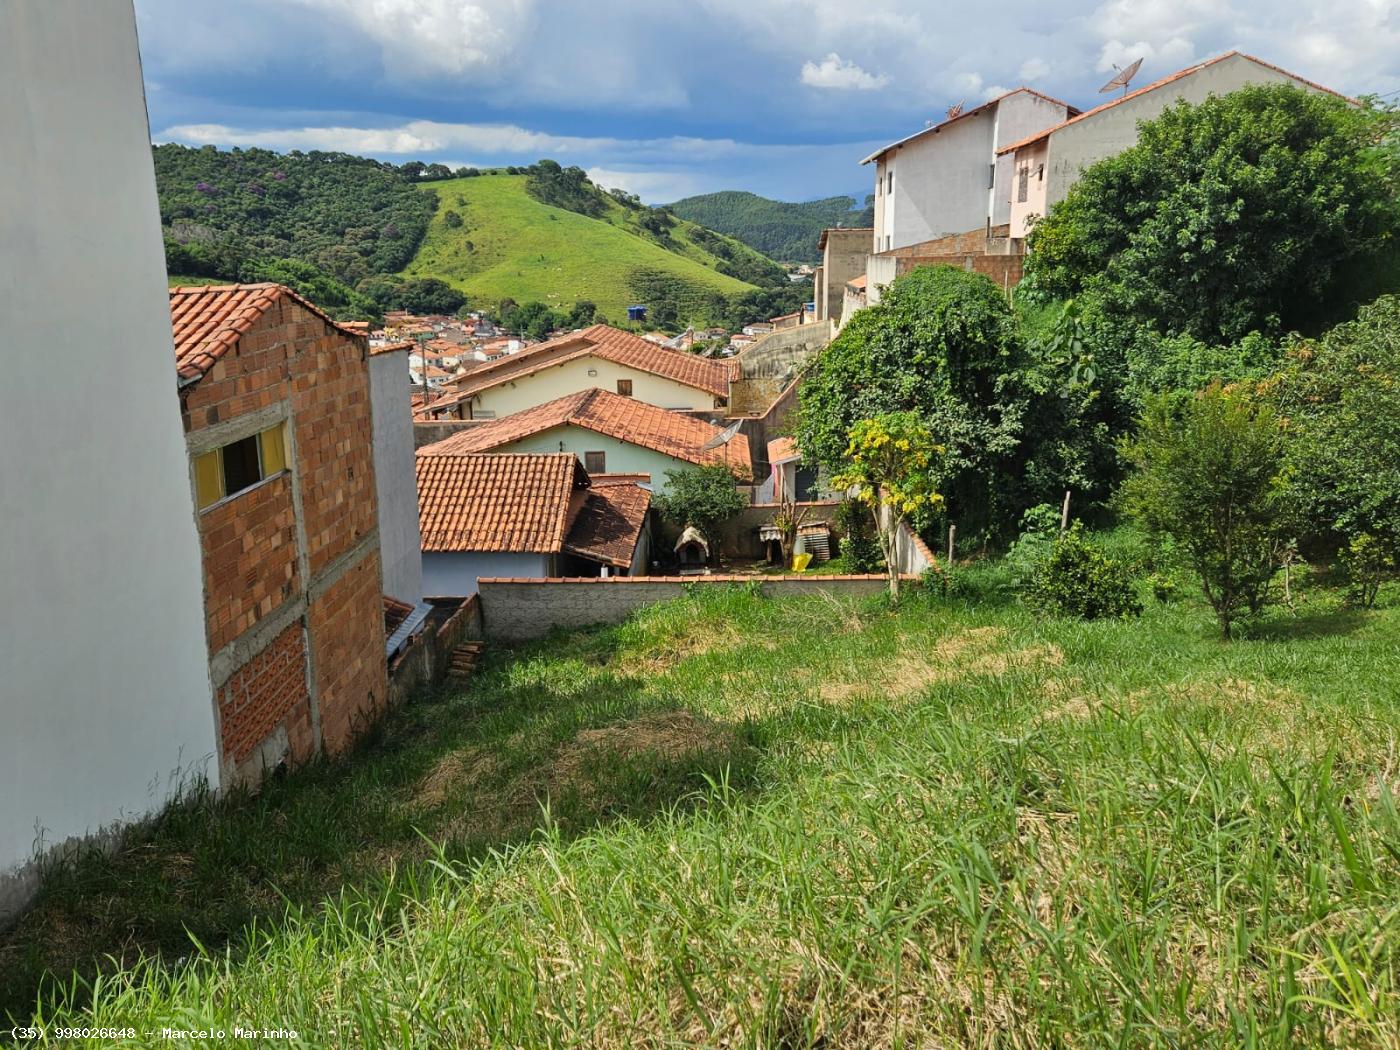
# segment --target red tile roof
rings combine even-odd
[[[1331,89],[1301,77],[1287,70],[1237,50],[1233,50],[1226,53],[1185,68],[1087,111],[1082,112],[1064,121],[997,150],[998,155],[1010,153],[1042,140],[1069,125],[1094,117],[1127,101],[1133,99],[1231,58],[1239,57],[1289,77],[1314,89],[1335,95],[1349,102],[1355,101]]]
[[[489,451],[541,432],[567,425],[583,428],[696,464],[728,463],[739,478],[750,479],[752,474],[748,437],[737,432],[727,444],[707,449],[701,447],[719,435],[722,429],[692,416],[660,408],[597,388],[576,393],[490,422],[485,422],[417,450],[420,457]]]
[[[544,454],[446,454],[418,457],[416,462],[422,550],[432,552],[495,551],[529,553],[555,553],[562,549],[568,527],[588,485],[588,478],[577,458],[569,453]]]
[[[926,135],[935,134],[952,124],[979,114],[1014,94],[1025,93],[1038,97],[1055,105],[1064,106],[1069,114],[1077,114],[1079,110],[1065,102],[1030,88],[1022,86],[1006,92],[984,103],[916,132],[886,146],[863,159],[860,164],[868,164],[890,151]]]
[[[384,622],[386,639],[413,613],[413,606],[395,599],[387,595],[383,595]]]
[[[395,352],[410,350],[416,345],[409,341],[401,341],[378,346],[374,346],[370,347],[369,352],[370,356],[375,356]]]
[[[767,447],[767,453],[770,464],[775,464],[801,458],[801,454],[798,450],[794,437],[780,437],[768,442]]]
[[[728,370],[718,362],[681,351],[660,347],[631,333],[600,324],[534,345],[478,369],[457,384],[460,394],[468,396],[553,365],[582,357],[595,356],[723,397],[728,396]]]
[[[348,337],[364,339],[364,334],[341,326],[316,306],[287,287],[273,283],[235,285],[177,286],[169,290],[177,373],[185,386],[199,379],[258,322],[264,313],[285,298],[290,298]]]
[[[563,545],[564,551],[595,561],[622,568],[630,567],[651,501],[651,493],[635,484],[612,484],[590,490],[583,506],[571,527]]]

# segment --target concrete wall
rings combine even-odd
[[[477,579],[482,576],[545,577],[550,574],[550,555],[534,553],[484,552],[454,553],[424,551],[422,555],[423,584],[427,595],[435,597],[458,597],[477,594]]]
[[[163,251],[131,0],[47,0],[5,6],[0,44],[0,323],[5,338],[0,396],[0,442],[6,450],[0,494],[0,669],[0,919],[20,907],[35,884],[34,852],[150,814],[192,779],[217,779],[215,732],[202,608],[200,561],[194,506],[179,416]],[[61,398],[56,402],[53,363],[64,361]]]
[[[479,600],[474,596],[466,599],[454,613],[436,629],[429,627],[419,632],[394,660],[389,669],[389,703],[395,706],[442,682],[449,668],[453,649],[464,642],[482,637]]]
[[[817,320],[840,323],[844,304],[846,283],[864,273],[864,264],[872,236],[871,229],[829,229],[824,231],[825,243],[822,268],[824,287],[817,308]]]
[[[1069,112],[1064,105],[1028,92],[1017,92],[1002,100],[998,106],[994,143],[996,149],[1063,122]],[[993,227],[1009,223],[1015,192],[1015,156],[1009,154],[996,158],[996,167],[988,214]]]
[[[420,540],[414,447],[415,434],[410,405],[411,388],[403,380],[404,349],[373,354],[369,359],[374,461],[380,535],[382,582],[383,592],[403,602],[415,605],[423,596]]]
[[[1138,142],[1137,123],[1156,117],[1180,99],[1197,104],[1211,95],[1224,95],[1248,85],[1290,83],[1310,91],[1318,89],[1283,72],[1261,64],[1240,54],[1200,69],[1151,91],[1125,101],[1097,115],[1068,125],[1051,136],[1046,205],[1052,206],[1064,197],[1086,167],[1103,158],[1116,154]]]
[[[1012,238],[1024,238],[1029,234],[1033,217],[1045,214],[1047,210],[1049,139],[1044,139],[1003,158],[1012,160],[1013,170],[1012,199],[1009,225]],[[1026,176],[1026,199],[1022,201],[1019,194],[1020,176],[1023,171]]]
[[[888,585],[884,575],[743,577],[714,575],[699,577],[626,577],[542,580],[510,579],[481,579],[479,586],[483,631],[487,639],[515,642],[540,637],[557,628],[574,629],[595,625],[619,623],[638,608],[683,596],[686,585],[707,586],[756,583],[767,597],[791,597],[819,594],[859,598],[880,593]]]
[[[712,392],[687,386],[668,378],[626,366],[598,357],[584,357],[549,366],[531,375],[521,376],[480,393],[472,404],[472,416],[479,418],[486,412],[492,412],[498,418],[594,387],[617,393],[617,380],[627,380],[633,383],[631,396],[640,401],[667,409],[706,410],[714,408],[716,395]]]

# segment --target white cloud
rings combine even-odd
[[[826,89],[851,90],[875,90],[885,86],[891,81],[887,74],[872,74],[850,60],[842,60],[838,52],[830,52],[819,64],[808,60],[802,67],[800,82],[808,86]]]
[[[1050,70],[1049,63],[1038,57],[1033,57],[1023,62],[1019,71],[1019,79],[1029,83],[1043,78],[1049,74]]]
[[[619,188],[636,195],[647,202],[669,202],[700,193],[714,181],[702,178],[689,171],[635,171],[619,170],[601,167],[592,167],[587,170],[588,177],[596,184],[609,189]]]
[[[507,67],[535,24],[536,4],[533,0],[491,0],[487,3],[464,0],[294,0],[299,4],[353,25],[381,47],[386,73],[406,79],[491,72]]]

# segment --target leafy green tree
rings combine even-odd
[[[935,442],[930,428],[917,412],[885,413],[857,421],[850,430],[843,469],[832,477],[831,486],[839,490],[854,490],[854,497],[871,508],[885,562],[891,598],[899,597],[900,571],[898,555],[898,535],[912,513],[938,509],[943,498],[936,489],[936,465],[945,450]]]
[[[986,277],[950,267],[921,267],[893,281],[879,304],[857,312],[809,368],[800,389],[795,433],[804,452],[832,473],[844,469],[851,430],[857,421],[893,412],[914,412],[946,449],[937,466],[937,485],[962,533],[969,536],[1014,520],[1025,498],[1021,466],[1024,419],[1030,400],[1025,381],[1029,365],[1010,309],[1000,289]]]
[[[748,506],[748,499],[736,488],[734,475],[724,463],[718,463],[667,472],[667,490],[653,499],[658,510],[664,517],[679,527],[694,526],[704,535],[710,546],[712,559],[717,555],[723,525]]]
[[[1272,406],[1247,389],[1214,384],[1183,405],[1163,396],[1153,400],[1142,420],[1140,434],[1124,446],[1125,455],[1135,469],[1122,486],[1123,506],[1152,532],[1171,537],[1186,554],[1217,617],[1223,639],[1230,640],[1235,622],[1244,614],[1257,614],[1268,601],[1270,584],[1278,568],[1289,524],[1284,426]]]
[[[1352,265],[1379,255],[1399,226],[1392,113],[1351,106],[1335,97],[1277,85],[1250,87],[1194,105],[1182,102],[1140,126],[1138,144],[1087,169],[1066,197],[1030,233],[1027,278],[1040,291],[1064,298],[1094,292],[1109,306],[1166,334],[1182,333],[1208,343],[1232,343],[1251,331],[1312,327],[1352,301],[1344,284]]]
[[[1269,386],[1294,435],[1290,453],[1292,489],[1306,532],[1330,545],[1347,549],[1359,541],[1361,553],[1350,560],[1356,565],[1393,565],[1400,548],[1400,296],[1384,296],[1361,311],[1355,321],[1335,327],[1318,341],[1301,343],[1291,351],[1289,364]]]
[[[1107,556],[1084,536],[1082,522],[1076,521],[1070,529],[1054,538],[1023,589],[1023,594],[1031,606],[1048,615],[1089,619],[1131,617],[1142,614],[1142,605],[1136,594],[1131,574],[1125,565]]]

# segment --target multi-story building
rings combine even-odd
[[[371,389],[367,337],[340,327],[306,300],[278,284],[174,288],[169,295],[180,400],[203,559],[204,609],[222,777],[226,783],[256,780],[268,769],[346,747],[357,729],[379,712],[387,697],[379,522],[372,439]]]
[[[1097,161],[1121,152],[1137,143],[1139,122],[1153,119],[1179,101],[1198,103],[1213,95],[1224,95],[1250,85],[1287,84],[1309,91],[1337,94],[1329,89],[1249,55],[1233,51],[1172,74],[1094,108],[1020,138],[1009,138],[997,149],[999,164],[1009,162],[1014,173],[1008,198],[1011,238],[1024,238],[1034,217],[1046,214],[1049,208],[1064,198],[1085,168]]]

